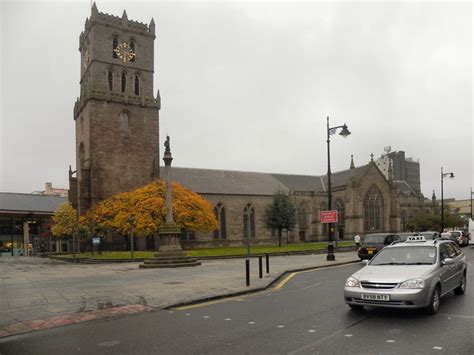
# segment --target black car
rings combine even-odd
[[[400,241],[400,237],[396,234],[390,233],[375,233],[373,234],[368,234],[363,237],[362,244],[358,251],[358,255],[361,260],[366,259],[370,259],[382,249],[386,246],[391,244],[396,241]]]

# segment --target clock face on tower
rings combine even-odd
[[[120,44],[114,49],[114,51],[117,55],[119,59],[123,61],[123,63],[126,63],[132,60],[136,55],[133,49],[134,48],[131,48],[127,42],[124,42]]]

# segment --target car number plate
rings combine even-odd
[[[390,301],[390,295],[384,294],[362,294],[362,299],[365,300],[384,301]]]
[[[373,252],[372,250],[368,250],[368,254],[370,255],[374,253]]]

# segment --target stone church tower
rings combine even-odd
[[[70,201],[81,214],[100,200],[119,192],[126,191],[145,184],[159,177],[159,117],[160,101],[159,92],[153,96],[154,52],[155,26],[153,18],[149,25],[129,20],[125,11],[121,17],[100,13],[94,2],[90,18],[86,20],[84,31],[80,34],[79,47],[81,62],[80,96],[74,106],[74,114],[76,138],[76,172],[70,171]]]

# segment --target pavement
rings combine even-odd
[[[270,256],[270,272],[265,271],[265,259],[263,259],[263,277],[259,279],[258,258],[250,258],[250,286],[246,286],[245,277],[245,259],[233,259],[203,260],[201,266],[184,268],[166,269],[139,269],[139,263],[76,264],[66,263],[40,258],[0,258],[0,338],[27,332],[72,324],[81,322],[161,309],[262,290],[271,286],[289,272],[350,263],[359,261],[356,252],[335,253],[336,261],[327,262],[325,254],[281,256]]]

